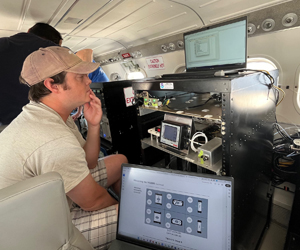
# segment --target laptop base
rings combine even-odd
[[[109,250],[149,250],[149,248],[146,248],[136,245],[122,241],[115,239],[117,240],[114,240],[109,248]]]

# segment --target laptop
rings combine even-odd
[[[187,172],[168,169],[151,167],[129,164],[122,164],[122,176],[117,231],[117,236],[110,246],[109,250],[125,250],[160,249],[193,250],[211,249],[216,250],[229,250],[233,249],[233,199],[234,181],[232,177],[224,177],[213,175]]]
[[[197,76],[203,77],[207,76],[214,77],[216,72],[220,72],[222,70],[227,74],[236,74],[243,69],[246,68],[247,58],[247,17],[244,17],[209,26],[204,27],[200,29],[184,33],[184,49],[185,57],[186,73],[172,74],[166,74],[161,77],[164,78],[169,78],[173,77],[184,78],[193,78]]]

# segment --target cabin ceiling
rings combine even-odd
[[[68,47],[75,51],[85,48],[92,48],[94,51],[94,56],[98,56],[126,49],[158,40],[191,30],[246,14],[286,2],[290,2],[292,0],[178,0],[61,0],[0,0],[0,37],[10,36],[19,32],[25,32],[37,22],[43,22],[48,23],[57,29],[63,36],[63,45]]]

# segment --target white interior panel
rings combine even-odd
[[[229,19],[257,10],[268,7],[285,2],[292,1],[290,0],[253,0],[249,1],[241,0],[222,0],[216,1],[212,0],[202,1],[204,0],[199,1],[189,0],[176,0],[175,2],[190,6],[193,9],[201,16],[206,25],[224,20],[225,19]]]
[[[62,0],[53,0],[45,2],[44,2],[40,0],[31,0],[30,3],[29,9],[26,13],[26,17],[23,24],[21,30],[26,31],[31,27],[37,22],[43,22],[47,23],[60,5],[61,1]]]
[[[51,25],[56,28],[57,28],[56,26],[59,22],[60,20],[65,14],[72,6],[75,2],[77,0],[61,0],[59,5],[56,10],[53,14],[48,22]]]
[[[148,5],[152,3],[152,1],[146,0],[135,1],[133,0],[127,0],[129,1],[124,1],[119,4],[115,5],[116,6],[108,11],[103,11],[99,12],[99,15],[97,19],[93,21],[90,25],[86,27],[79,32],[71,34],[81,35],[85,35],[101,37],[104,37],[108,34],[105,34],[106,30],[109,30],[109,33],[119,30],[123,28],[132,23],[128,18],[134,13],[140,11]],[[91,30],[98,30],[92,33]]]
[[[120,43],[112,41],[108,43],[104,44],[103,45],[101,41],[99,41],[99,45],[98,46],[94,48],[94,56],[98,56],[107,54],[115,52],[119,52],[121,50],[125,48],[120,44]]]
[[[21,0],[13,0],[15,1],[7,0],[1,0],[0,3],[0,29],[3,30],[14,30],[17,32],[18,27],[20,20],[22,11],[23,1]]]
[[[125,30],[125,29],[129,29],[133,26],[140,23],[147,17],[152,16],[158,12],[162,11],[166,8],[168,8],[168,6],[163,7],[161,3],[160,6],[155,6],[158,4],[154,2],[149,2],[142,7],[138,9],[139,10],[133,12],[129,12],[126,17],[126,18],[119,19],[119,21],[114,20],[114,22],[107,27],[106,27],[98,32],[93,34],[93,36],[108,36],[117,32],[121,31],[121,32]],[[99,23],[95,24],[99,26]]]
[[[62,46],[65,46],[69,48],[75,52],[74,48],[80,44],[80,43],[85,42],[83,41],[87,38],[81,37],[65,37],[63,40]]]
[[[294,74],[300,66],[300,50],[298,49],[300,37],[300,27],[272,33],[265,35],[249,38],[248,45],[248,55],[252,57],[265,57],[270,60],[280,64],[280,76],[279,83],[286,94],[286,95],[282,103],[276,108],[277,120],[280,122],[285,122],[293,124],[299,124],[299,117],[300,111],[297,105],[298,81],[297,83],[298,76]],[[291,48],[284,50],[281,48]],[[291,107],[287,110],[285,107]],[[286,86],[290,86],[287,90]],[[294,38],[292,39],[286,39],[288,38]],[[272,57],[268,56],[272,54]],[[290,108],[294,106],[296,108]]]
[[[87,0],[83,1],[79,1],[75,4],[72,7],[60,21],[57,25],[56,28],[60,30],[60,32],[61,32],[69,34],[75,29],[79,26],[80,26],[88,19],[92,17],[90,16],[96,15],[98,11],[102,9],[108,1],[106,0]],[[65,23],[65,21],[68,17],[82,19],[83,21],[77,25],[78,24]]]
[[[90,44],[100,39],[96,38],[88,38],[76,37],[72,37],[69,39],[65,39],[68,41],[64,42],[64,40],[62,46],[66,46],[73,50],[75,52],[76,52],[82,49],[89,48],[90,48]]]
[[[62,46],[65,46],[76,52],[79,50],[87,48],[93,48],[94,56],[98,56],[102,54],[112,53],[110,52],[115,51],[117,51],[125,48],[121,45],[121,44],[110,39],[102,38],[94,38],[78,37],[66,36],[63,41]]]
[[[124,44],[128,46],[132,45],[135,46],[141,44],[146,43],[152,40],[157,37],[161,38],[179,33],[187,29],[191,26],[194,28],[201,27],[201,22],[194,12],[187,8],[182,6],[172,6],[168,4],[167,6],[165,5],[163,10],[160,9],[155,13],[146,16],[142,19],[125,28],[111,34],[108,37],[114,40],[120,41],[123,45]]]
[[[112,11],[119,5],[123,3],[126,0],[116,0],[114,1],[108,1],[104,4],[101,4],[100,8],[96,10],[94,10],[93,14],[88,18],[83,21],[80,25],[70,32],[70,35],[91,36],[95,33],[99,32],[99,29],[103,28],[104,26],[97,27],[99,26],[93,24],[96,23],[105,16],[108,15],[112,15]],[[100,24],[102,23],[101,21]]]

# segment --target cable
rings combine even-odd
[[[166,167],[167,168],[169,168],[172,162],[175,162],[173,161],[177,159],[176,155],[175,157],[174,155],[171,160],[170,158],[170,161]]]
[[[210,98],[203,103],[198,105],[192,106],[185,108],[188,109],[198,107],[205,105],[207,102],[215,98],[211,96]]]
[[[285,92],[280,88],[274,85],[275,81],[272,75],[266,70],[262,70],[248,69],[243,70],[246,71],[250,71],[259,72],[263,73],[266,77],[267,76],[270,81],[270,84],[266,84],[264,85],[268,86],[269,90],[272,88],[273,89],[276,91],[277,91],[277,97],[275,93],[276,100],[275,103],[276,103],[276,107],[281,103],[285,96]],[[279,97],[279,92],[280,90],[283,94],[283,96],[279,103],[278,101]]]
[[[212,100],[218,97],[220,95],[216,94],[214,94],[210,96],[209,99],[208,99],[203,103],[193,106],[189,106],[184,109],[187,110],[189,109],[198,107],[203,106],[208,102],[211,100]],[[172,110],[183,110],[181,109],[174,108],[169,106],[167,102],[166,107]]]
[[[273,125],[278,132],[281,136],[287,139],[289,139],[293,141],[293,139],[291,137],[281,125],[277,123],[273,123]],[[282,132],[282,131],[285,133],[284,135]]]
[[[200,147],[208,142],[207,136],[202,132],[196,132],[193,136],[191,140],[190,139],[191,144],[190,145],[192,150],[196,153],[198,152]],[[197,138],[199,137],[203,137],[205,138],[205,142],[204,144],[198,143],[197,144],[201,146],[197,148],[194,147],[194,143],[197,143],[193,141]]]
[[[277,103],[276,107],[279,106],[279,105],[283,100],[285,98],[285,94],[284,90],[283,90],[280,88],[274,85],[272,87],[282,92],[283,93],[282,100],[281,98],[280,102]]]

